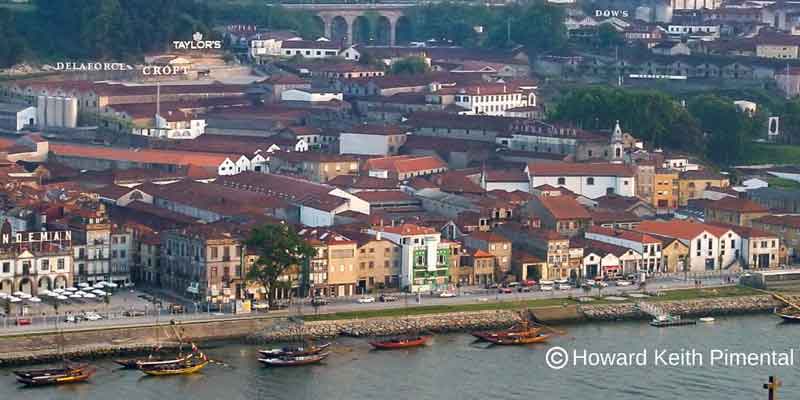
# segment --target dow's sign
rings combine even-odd
[[[625,18],[629,17],[629,10],[612,10],[606,9],[602,10],[597,8],[594,15],[596,17],[620,17]]]

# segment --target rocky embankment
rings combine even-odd
[[[249,336],[248,340],[256,343],[292,340],[302,335],[308,338],[329,338],[339,336],[362,337],[392,335],[417,330],[435,333],[460,332],[507,327],[521,320],[520,312],[512,310],[498,310],[493,311],[469,312],[415,316],[407,318],[374,318],[307,322],[301,326],[295,325],[277,325],[271,328]],[[770,296],[756,296],[653,302],[659,310],[670,314],[687,317],[768,312],[782,304]],[[589,321],[602,321],[648,319],[653,317],[641,311],[636,303],[626,302],[613,304],[579,305],[577,317],[570,322]]]
[[[307,322],[301,326],[278,325],[270,329],[251,335],[248,339],[253,342],[266,342],[291,340],[301,336],[315,338],[328,338],[337,336],[364,337],[390,335],[399,334],[415,330],[437,333],[456,332],[507,327],[520,320],[520,312],[512,310],[494,310],[492,311],[468,312],[414,316],[403,318],[380,318],[358,319]]]
[[[672,315],[679,315],[685,317],[696,317],[731,314],[740,314],[762,312],[768,312],[783,304],[779,301],[767,295],[721,298],[674,301],[652,302],[658,309]],[[619,304],[591,305],[582,305],[581,310],[586,320],[596,320],[647,319],[652,317],[642,312],[635,303],[621,303]]]

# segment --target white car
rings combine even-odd
[[[560,290],[568,290],[572,289],[572,286],[567,283],[559,283],[556,287]]]
[[[540,289],[542,291],[553,291],[553,286],[547,285],[543,285],[545,286],[541,286]]]
[[[89,321],[96,321],[102,319],[103,317],[95,312],[88,312],[84,314],[84,318]]]
[[[452,292],[448,291],[444,291],[439,293],[438,297],[443,298],[447,298],[456,297],[456,294]]]
[[[374,297],[370,296],[366,296],[364,297],[360,297],[357,301],[357,302],[362,304],[369,303],[373,303],[377,300]]]
[[[620,280],[622,281],[617,281],[616,285],[624,287],[625,286],[629,286],[633,285],[633,282],[624,280]]]

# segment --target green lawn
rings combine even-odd
[[[522,301],[492,302],[468,304],[423,306],[416,306],[405,308],[399,308],[345,312],[305,316],[304,321],[318,321],[331,320],[402,317],[408,315],[417,315],[496,310],[549,307],[576,304],[575,300],[563,298],[553,298]],[[664,291],[662,296],[640,299],[631,298],[625,301],[610,301],[599,299],[592,302],[584,303],[585,305],[604,304],[616,304],[635,301],[672,301],[717,298],[757,295],[764,293],[742,286],[700,289],[685,289]],[[597,290],[593,290],[589,295],[593,297],[597,295]]]
[[[784,189],[793,190],[800,190],[800,182],[795,181],[793,180],[775,177],[766,179],[769,184],[769,187]]]
[[[739,164],[795,164],[800,163],[800,146],[796,145],[787,145],[760,143],[752,143],[748,148],[746,158]]]
[[[305,321],[339,320],[346,319],[382,318],[401,317],[408,315],[443,314],[447,313],[468,312],[492,310],[502,310],[528,308],[537,308],[555,306],[560,306],[566,304],[576,304],[574,300],[563,298],[554,298],[552,299],[542,299],[522,301],[490,302],[483,303],[465,304],[422,306],[414,306],[406,308],[399,308],[345,312],[304,316]]]

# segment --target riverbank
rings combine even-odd
[[[65,355],[70,358],[99,357],[147,352],[156,344],[166,340],[174,342],[176,328],[185,339],[200,342],[216,340],[233,340],[251,343],[267,343],[294,340],[300,335],[309,338],[362,337],[392,335],[420,329],[433,333],[462,332],[507,327],[521,320],[520,309],[528,309],[539,319],[549,324],[561,324],[602,321],[645,319],[651,318],[637,308],[636,302],[648,302],[668,313],[688,317],[742,314],[771,311],[782,304],[770,296],[742,288],[729,287],[674,291],[647,298],[599,299],[587,303],[570,299],[551,299],[516,302],[467,304],[448,306],[425,306],[357,312],[323,314],[306,317],[302,325],[281,316],[236,317],[215,320],[183,322],[174,327],[167,323],[160,324],[157,330],[153,324],[107,328],[89,328],[64,332],[60,335],[54,332],[4,336],[0,342],[0,366],[56,361]]]

